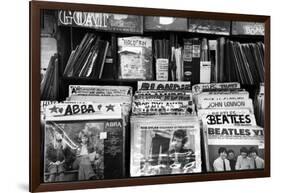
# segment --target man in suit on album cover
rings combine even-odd
[[[227,153],[228,154],[227,157],[228,161],[229,159],[231,170],[234,171],[235,170],[236,160],[235,152],[231,149],[229,149]]]
[[[251,160],[248,156],[249,152],[247,148],[246,147],[242,147],[240,150],[240,154],[237,158],[237,160],[235,168],[237,170],[242,170],[253,169],[253,166],[251,164]]]
[[[263,169],[264,167],[264,160],[260,157],[258,156],[258,152],[256,148],[255,147],[251,147],[249,151],[250,156],[251,160],[251,167],[254,169]]]
[[[219,157],[213,162],[213,167],[214,171],[231,171],[230,163],[228,159],[227,158],[227,149],[223,147],[220,147],[218,150]]]

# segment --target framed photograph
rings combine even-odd
[[[44,1],[30,1],[30,187],[30,192],[37,192],[143,185],[266,177],[270,177],[270,16],[143,8],[50,2]]]

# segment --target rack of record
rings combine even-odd
[[[113,187],[115,183],[136,185],[149,183],[148,179],[154,179],[158,183],[164,178],[176,183],[175,176],[181,176],[184,181],[196,181],[204,174],[207,181],[212,175],[219,179],[223,179],[218,172],[228,175],[227,179],[239,177],[238,173],[244,173],[246,177],[253,177],[252,172],[265,172],[269,167],[267,147],[268,131],[265,119],[267,115],[266,98],[268,96],[265,87],[268,76],[267,52],[268,46],[265,37],[265,23],[246,21],[241,17],[229,15],[228,19],[214,15],[208,19],[184,16],[180,17],[150,15],[135,15],[122,13],[120,10],[103,12],[101,8],[77,11],[73,8],[68,10],[58,9],[40,11],[41,43],[40,78],[31,80],[39,80],[41,96],[33,99],[39,98],[41,103],[40,122],[40,143],[38,151],[41,155],[40,170],[40,182],[48,184],[59,182],[94,181],[92,187],[103,187],[103,183]]]
[[[47,101],[41,101],[42,125],[45,137],[44,152],[44,182],[109,179],[145,176],[184,174],[207,172],[247,170],[264,169],[264,131],[260,124],[263,108],[261,103],[263,94],[262,87],[255,99],[255,104],[249,96],[249,92],[242,88],[240,84],[236,82],[224,83],[198,84],[191,87],[190,82],[138,81],[138,90],[133,94],[132,88],[127,86],[69,85],[69,94],[66,100],[61,102]]]

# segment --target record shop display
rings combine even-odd
[[[141,8],[134,14],[133,9],[129,8],[130,12],[107,6],[87,8],[83,5],[77,11],[74,4],[58,4],[56,9],[48,9],[48,1],[37,6],[47,6],[40,11],[40,34],[32,34],[34,38],[38,36],[41,43],[40,56],[37,66],[31,60],[31,111],[31,158],[31,191],[63,190],[62,185],[68,189],[92,188],[196,181],[232,179],[268,176],[270,164],[269,155],[269,91],[269,76],[267,27],[265,18],[256,21],[242,15],[211,15],[207,17],[196,12],[183,15],[176,11],[161,15],[164,11],[149,15],[152,11],[148,9],[146,15]],[[32,42],[32,54],[35,50],[37,44]],[[39,124],[34,122],[40,116]],[[35,104],[38,97],[40,102]],[[34,75],[40,71],[40,75]]]

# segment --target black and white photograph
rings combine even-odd
[[[263,149],[260,149],[258,145],[226,145],[222,146],[216,145],[210,145],[209,148],[209,154],[213,156],[209,157],[212,170],[212,171],[217,172],[232,171],[258,169],[263,169],[264,167],[264,154]]]
[[[206,145],[206,158],[207,170],[210,172],[224,172],[244,170],[251,170],[264,169],[264,134],[263,129],[258,127],[252,126],[220,126],[217,125],[213,126],[208,126],[206,130],[206,140],[208,141]]]
[[[41,183],[71,182],[82,181],[125,180],[148,176],[163,177],[205,175],[223,172],[235,175],[240,171],[263,171],[267,166],[269,160],[266,160],[265,123],[265,47],[263,31],[265,27],[259,23],[220,19],[205,19],[193,17],[175,17],[135,14],[129,14],[61,9],[45,10],[40,11],[41,44],[40,57],[41,130],[42,134],[40,148],[41,156]]]
[[[281,32],[281,14],[279,2],[275,0],[236,1],[218,0],[173,1],[148,0],[10,0],[2,2],[1,17],[1,101],[1,183],[0,192],[56,192],[65,191],[71,193],[81,192],[90,193],[175,193],[184,191],[198,193],[217,193],[223,191],[230,193],[269,193],[280,188],[281,168],[280,140],[281,78],[280,52]]]
[[[124,176],[124,138],[123,121],[121,117],[121,106],[118,104],[107,104],[78,103],[67,102],[58,104],[52,104],[45,107],[46,115],[45,119],[44,160],[44,182],[80,181],[87,180],[114,179]]]
[[[200,133],[198,120],[194,117],[178,116],[178,121],[172,120],[176,117],[168,116],[159,117],[155,116],[151,118],[147,117],[132,117],[131,120],[133,131],[131,135],[131,154],[130,173],[132,177],[141,176],[165,175],[172,174],[196,173],[201,172]]]

